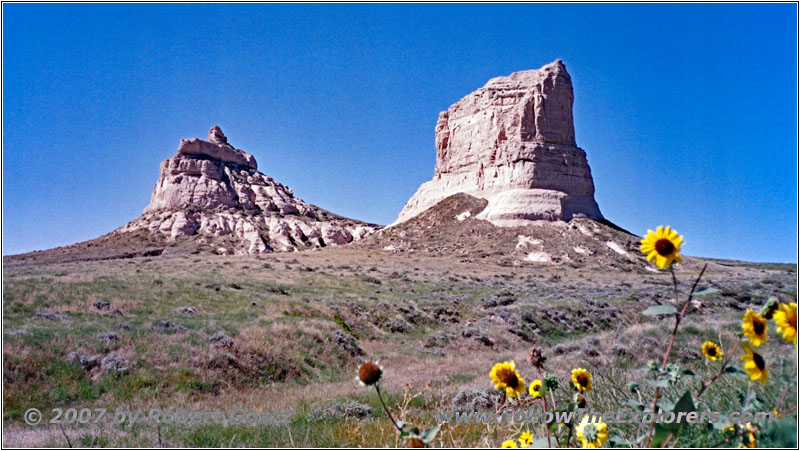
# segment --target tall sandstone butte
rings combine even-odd
[[[290,251],[343,244],[366,237],[380,227],[339,216],[295,197],[291,189],[257,170],[257,163],[252,155],[230,145],[227,138],[217,125],[210,129],[207,140],[195,138],[181,140],[177,154],[161,162],[159,178],[154,188],[150,203],[143,215],[116,231],[121,233],[145,230],[173,241],[185,236],[203,243],[224,246],[227,253],[249,254],[279,251]]]
[[[435,135],[437,157],[433,180],[423,183],[401,211],[396,223],[408,220],[447,197],[460,192],[487,199],[489,205],[477,216],[500,226],[526,225],[536,221],[568,221],[574,217],[603,218],[594,197],[594,185],[585,152],[576,145],[572,110],[574,97],[571,77],[560,59],[539,69],[516,72],[506,77],[497,77],[490,80],[483,87],[461,99],[439,115]]]

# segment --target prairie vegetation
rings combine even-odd
[[[671,281],[666,273],[606,266],[498,262],[494,255],[470,259],[352,246],[297,253],[239,257],[177,254],[98,261],[37,264],[6,259],[3,284],[4,436],[5,446],[67,446],[66,437],[77,446],[403,446],[376,393],[353,380],[361,363],[377,359],[383,367],[382,393],[393,414],[422,428],[436,425],[435,411],[498,406],[500,401],[488,375],[494,363],[515,360],[529,383],[537,373],[524,363],[530,347],[539,347],[546,357],[545,371],[560,380],[557,396],[572,397],[568,382],[573,368],[586,368],[593,376],[592,402],[600,409],[620,405],[633,396],[628,385],[637,383],[645,401],[653,391],[643,367],[662,356],[675,320],[669,315],[643,316],[642,311],[651,305],[671,303]],[[796,302],[796,269],[791,265],[770,265],[686,258],[675,269],[683,291],[705,262],[709,265],[674,344],[670,361],[698,375],[708,375],[714,368],[700,353],[704,341],[722,342],[727,353],[731,337],[740,332],[744,310],[758,310],[771,295],[784,302]],[[292,410],[289,424],[231,425],[76,424],[27,426],[22,415],[33,406],[48,415],[51,408],[95,408],[225,410],[240,408],[257,411]],[[769,383],[752,385],[743,393],[737,388],[748,379],[733,375],[720,379],[699,402],[698,408],[723,411],[741,407],[741,396],[768,411],[776,404],[788,380],[795,385],[785,398],[796,398],[795,347],[772,337],[766,346],[774,350]],[[432,446],[498,446],[519,431],[504,425],[442,424]],[[673,403],[700,379],[687,377],[661,390],[664,401]],[[609,433],[620,440],[635,441],[637,432],[627,425],[610,425]],[[713,435],[697,433],[674,446],[710,446]],[[758,446],[778,444],[765,434]],[[634,263],[643,269],[645,259],[639,254]],[[536,441],[544,436],[540,430],[532,431]]]

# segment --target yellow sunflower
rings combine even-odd
[[[591,390],[592,385],[591,381],[592,375],[586,370],[581,368],[577,368],[572,370],[571,375],[571,380],[575,388],[581,391],[587,391]]]
[[[539,380],[534,380],[530,385],[529,390],[529,394],[534,398],[541,398],[542,394],[541,390],[542,388],[542,382]]]
[[[679,263],[683,261],[679,254],[680,250],[680,246],[684,243],[683,237],[669,227],[659,226],[655,232],[649,229],[646,236],[641,241],[641,251],[647,256],[647,260],[651,262],[655,261],[656,266],[663,268],[668,268],[675,261]]]
[[[705,341],[702,345],[701,349],[704,356],[708,359],[713,361],[717,360],[723,356],[723,352],[718,345],[710,341]]]
[[[590,416],[585,414],[583,418],[576,428],[576,438],[580,441],[583,448],[598,448],[602,446],[608,438],[607,431],[607,425],[600,418],[594,417],[594,422],[589,422]]]
[[[527,431],[521,433],[519,440],[521,447],[530,447],[533,441],[533,437],[531,433]]]
[[[745,354],[741,357],[744,362],[744,368],[751,380],[755,380],[759,379],[762,385],[766,383],[768,379],[768,373],[765,361],[761,355],[753,351],[751,347],[745,342],[742,347]]]
[[[753,346],[757,347],[767,341],[767,321],[760,315],[749,309],[748,309],[743,317],[742,328],[745,335]]]
[[[503,442],[501,447],[504,448],[517,448],[517,446],[514,440],[508,440],[504,442]]]
[[[495,385],[498,390],[505,390],[506,396],[510,398],[521,395],[525,391],[526,385],[520,373],[515,370],[515,361],[496,363],[491,370],[490,376]]]
[[[782,335],[782,337],[785,341],[797,344],[797,304],[795,303],[787,304],[781,303],[778,310],[774,314],[774,318],[778,333]]]

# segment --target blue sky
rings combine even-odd
[[[234,145],[255,155],[261,171],[290,186],[300,198],[337,213],[377,223],[390,223],[419,185],[432,177],[435,160],[434,128],[438,113],[495,76],[537,67],[562,57],[574,81],[576,139],[588,156],[601,209],[606,218],[639,235],[660,224],[670,224],[685,236],[687,254],[758,261],[797,262],[797,12],[794,4],[749,5],[681,4],[353,5],[3,4],[3,255],[69,244],[102,235],[137,217],[149,201],[161,161],[176,152],[180,137],[205,137],[210,125],[219,124]]]

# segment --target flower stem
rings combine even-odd
[[[665,369],[671,352],[673,347],[675,338],[681,322],[687,311],[699,282],[707,268],[708,264],[705,264],[698,275],[684,304],[680,312],[675,312],[675,325],[670,336],[669,342],[663,357],[661,367],[661,372]],[[678,294],[677,279],[674,272],[673,266],[670,266],[673,281],[675,301],[677,306],[678,298]],[[658,408],[657,403],[660,393],[660,387],[657,386],[653,402],[653,410],[654,414],[658,414]],[[654,430],[655,422],[655,417],[653,421],[650,425],[646,442],[645,447],[649,447]]]
[[[544,425],[546,431],[548,443],[548,448],[552,448],[551,441],[551,437],[549,428],[549,424],[545,422]],[[541,398],[542,400],[543,410],[543,414],[547,412],[547,406],[546,393],[545,396]]]
[[[698,275],[686,300],[680,313],[676,313],[676,320],[674,328],[670,338],[670,340],[662,361],[661,370],[663,371],[665,368],[674,343],[674,340],[678,330],[680,323],[687,311],[692,299],[697,286],[704,273],[707,268],[707,263]],[[677,306],[678,296],[677,279],[672,266],[670,268],[673,280],[675,301]]]
[[[576,420],[576,419],[574,416],[569,423],[568,431],[566,439],[565,447],[570,447],[570,442],[572,437],[573,427]],[[578,407],[579,409],[577,402],[575,402],[574,405],[573,412],[577,411]]]
[[[384,410],[389,418],[392,422],[395,427],[398,431],[399,432],[403,432],[402,428],[400,427],[392,416],[391,413],[385,403],[381,394],[381,392],[378,384],[375,384],[375,388],[382,406],[383,406]]]

